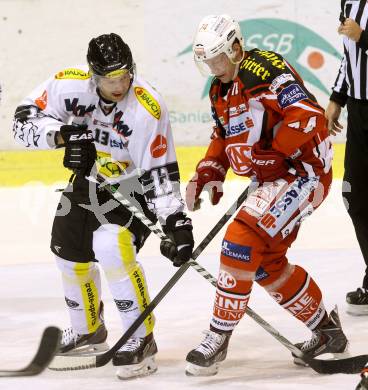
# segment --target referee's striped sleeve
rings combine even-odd
[[[346,71],[347,63],[346,55],[344,54],[343,59],[342,57],[341,63],[336,80],[332,89],[332,93],[330,97],[330,100],[337,102],[340,106],[344,106],[346,103],[348,95],[347,96],[348,88],[348,84],[346,79],[347,73]]]

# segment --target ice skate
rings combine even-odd
[[[118,350],[113,358],[113,365],[118,367],[116,374],[118,378],[123,380],[150,375],[157,371],[157,366],[155,362],[155,355],[157,352],[157,347],[152,333],[145,337],[132,337]]]
[[[79,366],[78,357],[93,356],[103,353],[109,350],[109,346],[106,342],[108,332],[104,324],[103,315],[103,302],[101,302],[99,316],[101,324],[94,333],[86,334],[78,334],[70,327],[63,330],[62,337],[59,350],[48,367],[53,370],[62,370],[66,365],[71,366],[75,361],[75,366]]]
[[[332,354],[334,358],[341,358],[348,357],[347,346],[348,348],[348,341],[342,329],[337,309],[336,306],[331,312],[329,316],[329,321],[321,327],[313,331],[311,339],[302,343],[297,343],[296,347],[300,349],[303,353],[313,358],[323,354]],[[294,364],[308,366],[305,362],[294,355]]]
[[[346,297],[347,307],[347,313],[354,315],[368,315],[368,290],[363,288],[359,288],[355,291],[354,291],[347,293]]]
[[[186,375],[191,376],[207,376],[216,375],[218,371],[219,365],[226,358],[228,345],[231,334],[217,333],[210,330],[203,332],[206,334],[205,338],[198,347],[189,352],[186,358],[187,362],[189,362],[186,367]]]
[[[90,334],[78,334],[74,332],[72,328],[68,328],[63,331],[61,345],[59,350],[48,367],[53,370],[62,370],[67,363],[68,367],[73,358],[97,355],[106,352],[109,348],[108,344],[106,343],[107,331],[103,323],[95,332]],[[78,359],[73,359],[78,367]]]

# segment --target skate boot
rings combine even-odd
[[[364,367],[361,373],[361,379],[357,387],[356,386],[356,390],[368,390],[368,367],[366,364],[366,367]]]
[[[354,315],[368,315],[368,290],[363,288],[359,288],[355,291],[354,291],[347,293],[346,297],[347,307],[347,313]]]
[[[149,375],[157,371],[157,366],[155,362],[155,355],[157,352],[157,347],[152,333],[151,333],[145,337],[132,337],[118,350],[113,358],[112,362],[114,366],[118,366],[117,377],[122,380],[145,376]]]
[[[305,354],[313,358],[320,355],[328,353],[333,354],[335,358],[341,358],[349,356],[347,352],[348,340],[343,332],[338,314],[337,307],[335,307],[331,312],[328,318],[328,322],[312,332],[312,337],[310,340],[300,343],[294,345],[301,350]],[[293,354],[295,364],[299,365],[308,366],[304,361]]]
[[[49,366],[49,369],[56,370],[63,370],[65,366],[71,367],[75,364],[76,368],[80,366],[80,362],[78,361],[78,357],[93,356],[103,353],[109,350],[109,347],[106,341],[108,333],[103,321],[103,303],[101,302],[99,318],[100,316],[101,324],[94,333],[86,334],[78,334],[70,327],[63,330],[62,337],[59,349]]]
[[[231,334],[221,333],[217,333],[210,330],[203,331],[206,336],[199,346],[188,353],[186,359],[188,363],[186,369],[186,375],[191,376],[209,376],[217,374],[220,362],[226,359],[228,345]]]

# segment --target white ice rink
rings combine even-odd
[[[293,365],[289,351],[246,315],[232,337],[227,359],[223,364],[217,376],[204,378],[188,378],[184,373],[186,354],[202,340],[201,331],[207,328],[215,289],[193,269],[190,268],[155,311],[157,320],[155,334],[159,350],[157,356],[158,372],[152,376],[131,381],[119,381],[115,376],[112,364],[96,369],[73,372],[54,372],[47,370],[38,377],[0,379],[0,389],[13,390],[99,389],[104,390],[117,389],[150,390],[183,389],[300,390],[309,389],[354,390],[359,379],[357,375],[344,375],[322,376],[307,368],[300,368]],[[48,247],[52,218],[59,195],[50,187],[35,184],[21,188],[9,189],[0,188],[1,241],[0,252],[0,369],[20,368],[29,362],[36,350],[42,330],[49,325],[66,326],[68,322],[61,286],[61,280]],[[337,302],[344,329],[350,341],[351,354],[368,353],[367,327],[368,317],[351,317],[345,313],[345,293],[360,286],[364,267],[351,224],[340,197],[341,182],[336,181],[328,199],[310,219],[305,221],[297,241],[289,253],[290,262],[304,266],[319,284],[324,294],[325,303],[329,311]],[[310,337],[309,332],[297,321],[284,311],[259,287],[255,285],[249,306],[294,343]],[[159,253],[159,240],[151,236],[139,257],[145,268],[152,298],[176,270]],[[225,186],[225,196],[220,206],[211,209],[205,205],[203,210],[193,214],[195,236],[198,243],[227,209],[242,189],[238,181]],[[105,318],[109,333],[108,342],[112,345],[121,337],[122,332],[117,312],[107,287],[103,279],[103,298],[106,304]],[[221,237],[221,232],[197,260],[208,270],[216,276]]]

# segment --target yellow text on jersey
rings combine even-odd
[[[157,119],[159,120],[161,115],[161,108],[159,104],[153,96],[145,89],[141,87],[135,87],[134,90],[136,96],[138,100],[146,109],[149,113]]]
[[[76,79],[83,80],[87,79],[91,77],[90,73],[79,69],[73,68],[68,68],[59,72],[55,75],[55,79]]]

